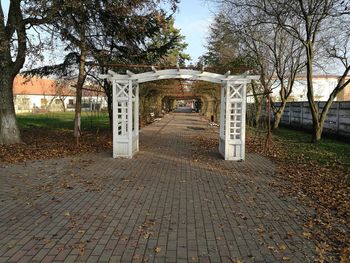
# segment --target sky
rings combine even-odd
[[[210,25],[213,19],[213,15],[211,11],[207,0],[181,0],[178,10],[175,15],[175,26],[181,30],[181,34],[185,36],[185,41],[188,45],[187,49],[184,51],[191,56],[192,62],[194,65],[197,61],[199,56],[203,55],[205,51],[206,38],[208,34],[209,25]],[[9,0],[0,0],[5,12],[9,4]]]
[[[204,54],[205,52],[206,37],[208,36],[208,32],[209,26],[213,20],[213,15],[207,1],[203,0],[181,0],[179,7],[179,11],[175,14],[175,26],[181,30],[181,34],[185,36],[185,41],[188,45],[186,52],[191,56],[193,64],[197,62],[198,57]]]

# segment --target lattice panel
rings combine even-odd
[[[117,129],[118,135],[125,136],[127,135],[128,129],[128,102],[118,102],[117,105]]]
[[[243,94],[243,88],[244,86],[240,84],[235,84],[237,85],[229,85],[230,93],[230,99],[240,99],[241,101]]]
[[[127,82],[126,84],[116,83],[116,96],[117,100],[119,98],[128,97],[129,88],[129,84]]]
[[[129,94],[129,85],[127,82],[126,84],[120,83],[116,83],[116,98],[119,99],[123,99],[128,98]],[[133,84],[132,87],[132,99],[135,99],[136,95],[136,91],[137,87],[138,84]]]
[[[242,124],[242,103],[237,103],[239,102],[235,103],[230,103],[230,113],[229,120],[230,128],[229,132],[230,136],[229,136],[231,140],[241,140]]]

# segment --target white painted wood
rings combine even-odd
[[[134,118],[135,122],[134,123],[135,130],[134,135],[136,138],[136,142],[135,140],[136,146],[136,152],[140,151],[139,150],[139,84],[137,83],[135,83],[135,91],[134,89],[135,95],[135,99],[134,114]]]
[[[241,124],[241,160],[245,160],[245,149],[246,131],[246,102],[247,98],[246,93],[246,87],[247,83],[244,83],[242,87],[242,112],[241,119],[242,117]]]
[[[117,109],[117,105],[116,86],[116,81],[112,81],[112,89],[113,99],[112,97],[113,103],[113,143],[113,158],[117,158],[118,156],[118,121],[117,110],[114,109]]]
[[[132,104],[133,88],[133,84],[132,80],[129,80],[128,91],[128,98],[127,117],[127,122],[128,140],[128,153],[129,157],[132,157],[133,155],[133,128],[132,130],[133,122],[133,111]]]
[[[225,116],[226,106],[225,108],[226,102],[225,94],[226,90],[226,83],[222,85],[221,84],[221,88],[220,111],[220,125],[219,144],[219,151],[224,158],[225,156]]]
[[[230,99],[229,101],[230,95],[230,82],[226,82],[225,105],[226,103],[225,108],[226,108],[225,113],[225,132],[224,136],[225,144],[225,154],[223,157],[226,159],[224,160],[229,160],[231,155],[232,147],[231,148],[229,143],[230,129],[230,118],[229,120],[230,112]]]
[[[220,134],[219,139],[219,151],[226,160],[244,160],[245,156],[245,125],[246,103],[246,83],[252,80],[258,80],[260,76],[249,76],[245,75],[233,76],[228,72],[224,75],[214,73],[184,69],[179,69],[157,70],[153,66],[151,72],[136,74],[130,71],[123,75],[111,71],[98,77],[108,79],[113,82],[113,157],[126,157],[131,158],[135,152],[139,152],[139,83],[165,79],[179,79],[200,80],[222,84],[221,91]]]
[[[221,127],[224,132],[224,142],[222,139],[222,135],[220,135],[220,142],[225,144],[224,149],[224,155],[223,152],[223,147],[224,146],[220,145],[220,153],[224,156],[225,160],[245,160],[245,124],[246,102],[246,83],[237,82],[233,81],[228,81],[226,84],[226,95],[224,99],[223,99],[225,107],[226,107],[224,120],[225,126],[224,128]]]
[[[99,75],[100,78],[105,78],[117,80],[120,82],[131,80],[137,81],[138,83],[142,83],[156,80],[176,78],[181,79],[202,80],[217,83],[222,83],[225,81],[233,80],[245,82],[248,79],[253,80],[251,79],[258,80],[260,76],[254,76],[234,75],[228,76],[230,75],[223,75],[214,73],[198,71],[189,69],[169,69],[167,70],[159,70],[144,73],[123,75],[116,73],[112,71],[108,71],[108,75]]]

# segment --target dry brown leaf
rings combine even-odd
[[[133,260],[141,260],[142,258],[142,256],[138,254],[136,254],[133,256]]]
[[[308,239],[312,237],[312,234],[309,232],[303,232],[303,236],[306,238],[308,238]]]
[[[279,250],[286,250],[287,246],[286,248],[286,245],[282,244],[278,246]]]

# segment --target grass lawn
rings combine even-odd
[[[279,144],[287,146],[286,150],[292,157],[296,157],[301,156],[306,160],[316,161],[321,164],[327,165],[332,165],[336,164],[344,166],[344,168],[350,169],[350,143],[345,141],[327,138],[323,138],[320,142],[316,143],[311,143],[311,135],[305,132],[283,128],[273,131],[274,140]]]
[[[45,129],[66,129],[73,130],[74,126],[74,118],[75,120],[74,112],[57,112],[53,113],[31,114],[21,114],[17,115],[17,118],[20,129],[42,128]],[[82,112],[81,117],[81,125],[83,131],[88,131],[100,129],[109,129],[109,124],[108,113],[98,113]]]

